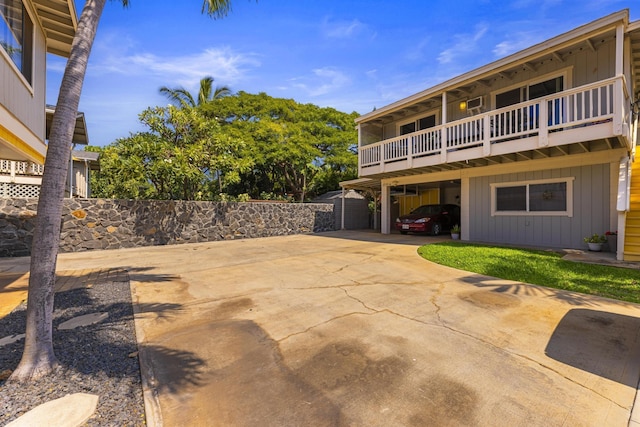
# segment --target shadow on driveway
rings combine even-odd
[[[545,350],[546,355],[563,363],[599,376],[634,388],[638,386],[638,369],[637,362],[640,358],[640,318],[589,309],[571,309],[562,319],[554,331]],[[630,361],[636,360],[635,366],[630,366]]]

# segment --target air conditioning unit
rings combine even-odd
[[[480,112],[480,111],[483,106],[483,97],[481,96],[479,97],[478,97],[467,100],[467,112],[471,113],[475,113]]]

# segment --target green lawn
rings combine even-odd
[[[418,253],[425,259],[444,265],[467,271],[499,278],[606,297],[640,304],[640,270],[636,270],[607,266],[566,261],[561,259],[561,254],[555,252],[470,244],[458,242],[443,242],[419,247]]]

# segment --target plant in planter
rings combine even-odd
[[[453,240],[459,240],[460,238],[460,226],[457,224],[451,228],[451,236]]]
[[[598,252],[602,250],[602,248],[603,244],[607,242],[607,239],[605,235],[592,234],[594,235],[586,237],[585,236],[584,240],[587,244],[589,248],[590,251],[594,251]]]

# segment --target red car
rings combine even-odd
[[[437,205],[424,205],[417,208],[408,215],[401,216],[396,219],[395,224],[396,229],[402,234],[406,234],[409,232],[425,232],[436,236],[440,234],[444,231],[448,231],[455,225],[459,225],[460,221],[460,207],[452,204],[439,204]]]

